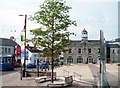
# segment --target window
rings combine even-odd
[[[83,34],[87,34],[85,31]]]
[[[114,55],[115,54],[115,50],[113,50]]]
[[[4,53],[4,47],[2,47],[2,53]]]
[[[72,56],[69,56],[67,59],[67,63],[73,63],[73,59]]]
[[[79,53],[81,53],[81,49],[79,47],[78,52]]]
[[[83,63],[83,59],[80,55],[77,59],[77,63]]]
[[[9,48],[8,48],[8,52],[9,54],[11,49]]]
[[[34,57],[36,57],[36,54],[34,54]]]
[[[93,60],[92,56],[88,56],[87,61],[88,63],[92,63],[93,61]]]
[[[7,48],[5,48],[5,53],[7,53]]]
[[[0,63],[2,63],[2,58],[0,58]]]
[[[71,53],[71,49],[69,49],[69,53]]]
[[[91,53],[91,49],[89,47],[88,52],[89,53]]]
[[[117,53],[119,54],[119,52],[120,54],[119,49]]]

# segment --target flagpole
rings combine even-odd
[[[25,19],[24,28],[25,33],[24,31],[25,35],[24,33],[25,37],[24,42],[24,66],[23,77],[27,76],[25,75],[26,71],[26,25],[27,19],[27,15],[25,15]]]
[[[27,14],[24,15],[18,15],[21,16],[25,16],[24,25],[24,30],[23,28],[24,32],[24,37],[25,35],[24,40],[24,61],[23,68],[24,66],[23,73],[23,77],[27,76],[25,75],[26,69],[26,30],[27,18]]]

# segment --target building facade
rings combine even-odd
[[[26,64],[33,63],[35,63],[37,66],[37,61],[39,58],[39,56],[40,50],[39,50],[35,47],[27,45],[26,50]],[[24,48],[21,53],[21,59],[23,65],[24,62]]]
[[[18,43],[15,47],[15,60],[20,66],[21,62],[21,47]]]
[[[82,34],[82,39],[80,40],[72,40],[72,42],[70,46],[68,48],[68,52],[65,52],[64,55],[64,59],[66,63],[74,63],[72,64],[81,63],[99,63],[100,59],[100,40],[88,40],[88,33],[85,29],[83,30],[81,36]],[[114,51],[116,52],[118,52],[118,49],[119,51],[118,47],[115,48],[116,47],[112,48],[112,47],[108,48],[109,46],[107,45],[110,45],[105,43],[106,48],[105,46],[106,63],[110,58],[114,61],[112,62],[117,62],[118,60],[118,55],[119,57],[118,53],[117,54],[111,54],[112,50],[113,51],[112,49],[116,50]],[[110,49],[110,52],[107,50]]]
[[[107,48],[106,57],[109,63],[109,60],[112,60],[113,63],[120,62],[120,46],[117,44],[106,44],[106,50]]]
[[[13,40],[4,38],[0,38],[0,62],[5,63],[11,63],[13,65],[15,61],[15,48],[16,44]]]

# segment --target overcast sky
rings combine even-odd
[[[81,38],[81,31],[85,28],[88,32],[88,36],[90,40],[94,39],[96,40],[100,39],[100,30],[103,30],[104,34],[106,40],[112,40],[118,37],[118,1],[120,0],[66,0],[66,4],[72,8],[69,13],[72,20],[74,20],[77,22],[77,26],[70,26],[68,29],[71,31],[69,32],[73,32],[78,36],[71,36],[71,39],[76,40],[80,40]],[[39,10],[39,5],[45,0],[0,0],[0,37],[5,38],[10,38],[10,36],[13,36],[18,39],[17,40],[19,43],[20,41],[21,30],[23,29],[24,23],[24,17],[20,17],[19,14],[23,14],[32,15],[37,11]],[[34,23],[29,20],[27,22],[27,38],[32,36],[29,34],[29,30],[32,29],[39,27],[37,26],[39,25]]]

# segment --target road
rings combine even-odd
[[[20,72],[20,69],[22,68],[14,68],[14,71],[0,71],[0,76],[10,74],[16,72]],[[36,68],[28,68],[25,70],[36,70]],[[22,69],[23,71],[23,68]]]
[[[10,74],[15,72],[19,72],[20,70],[20,68],[14,68],[14,71],[0,71],[0,76]]]

